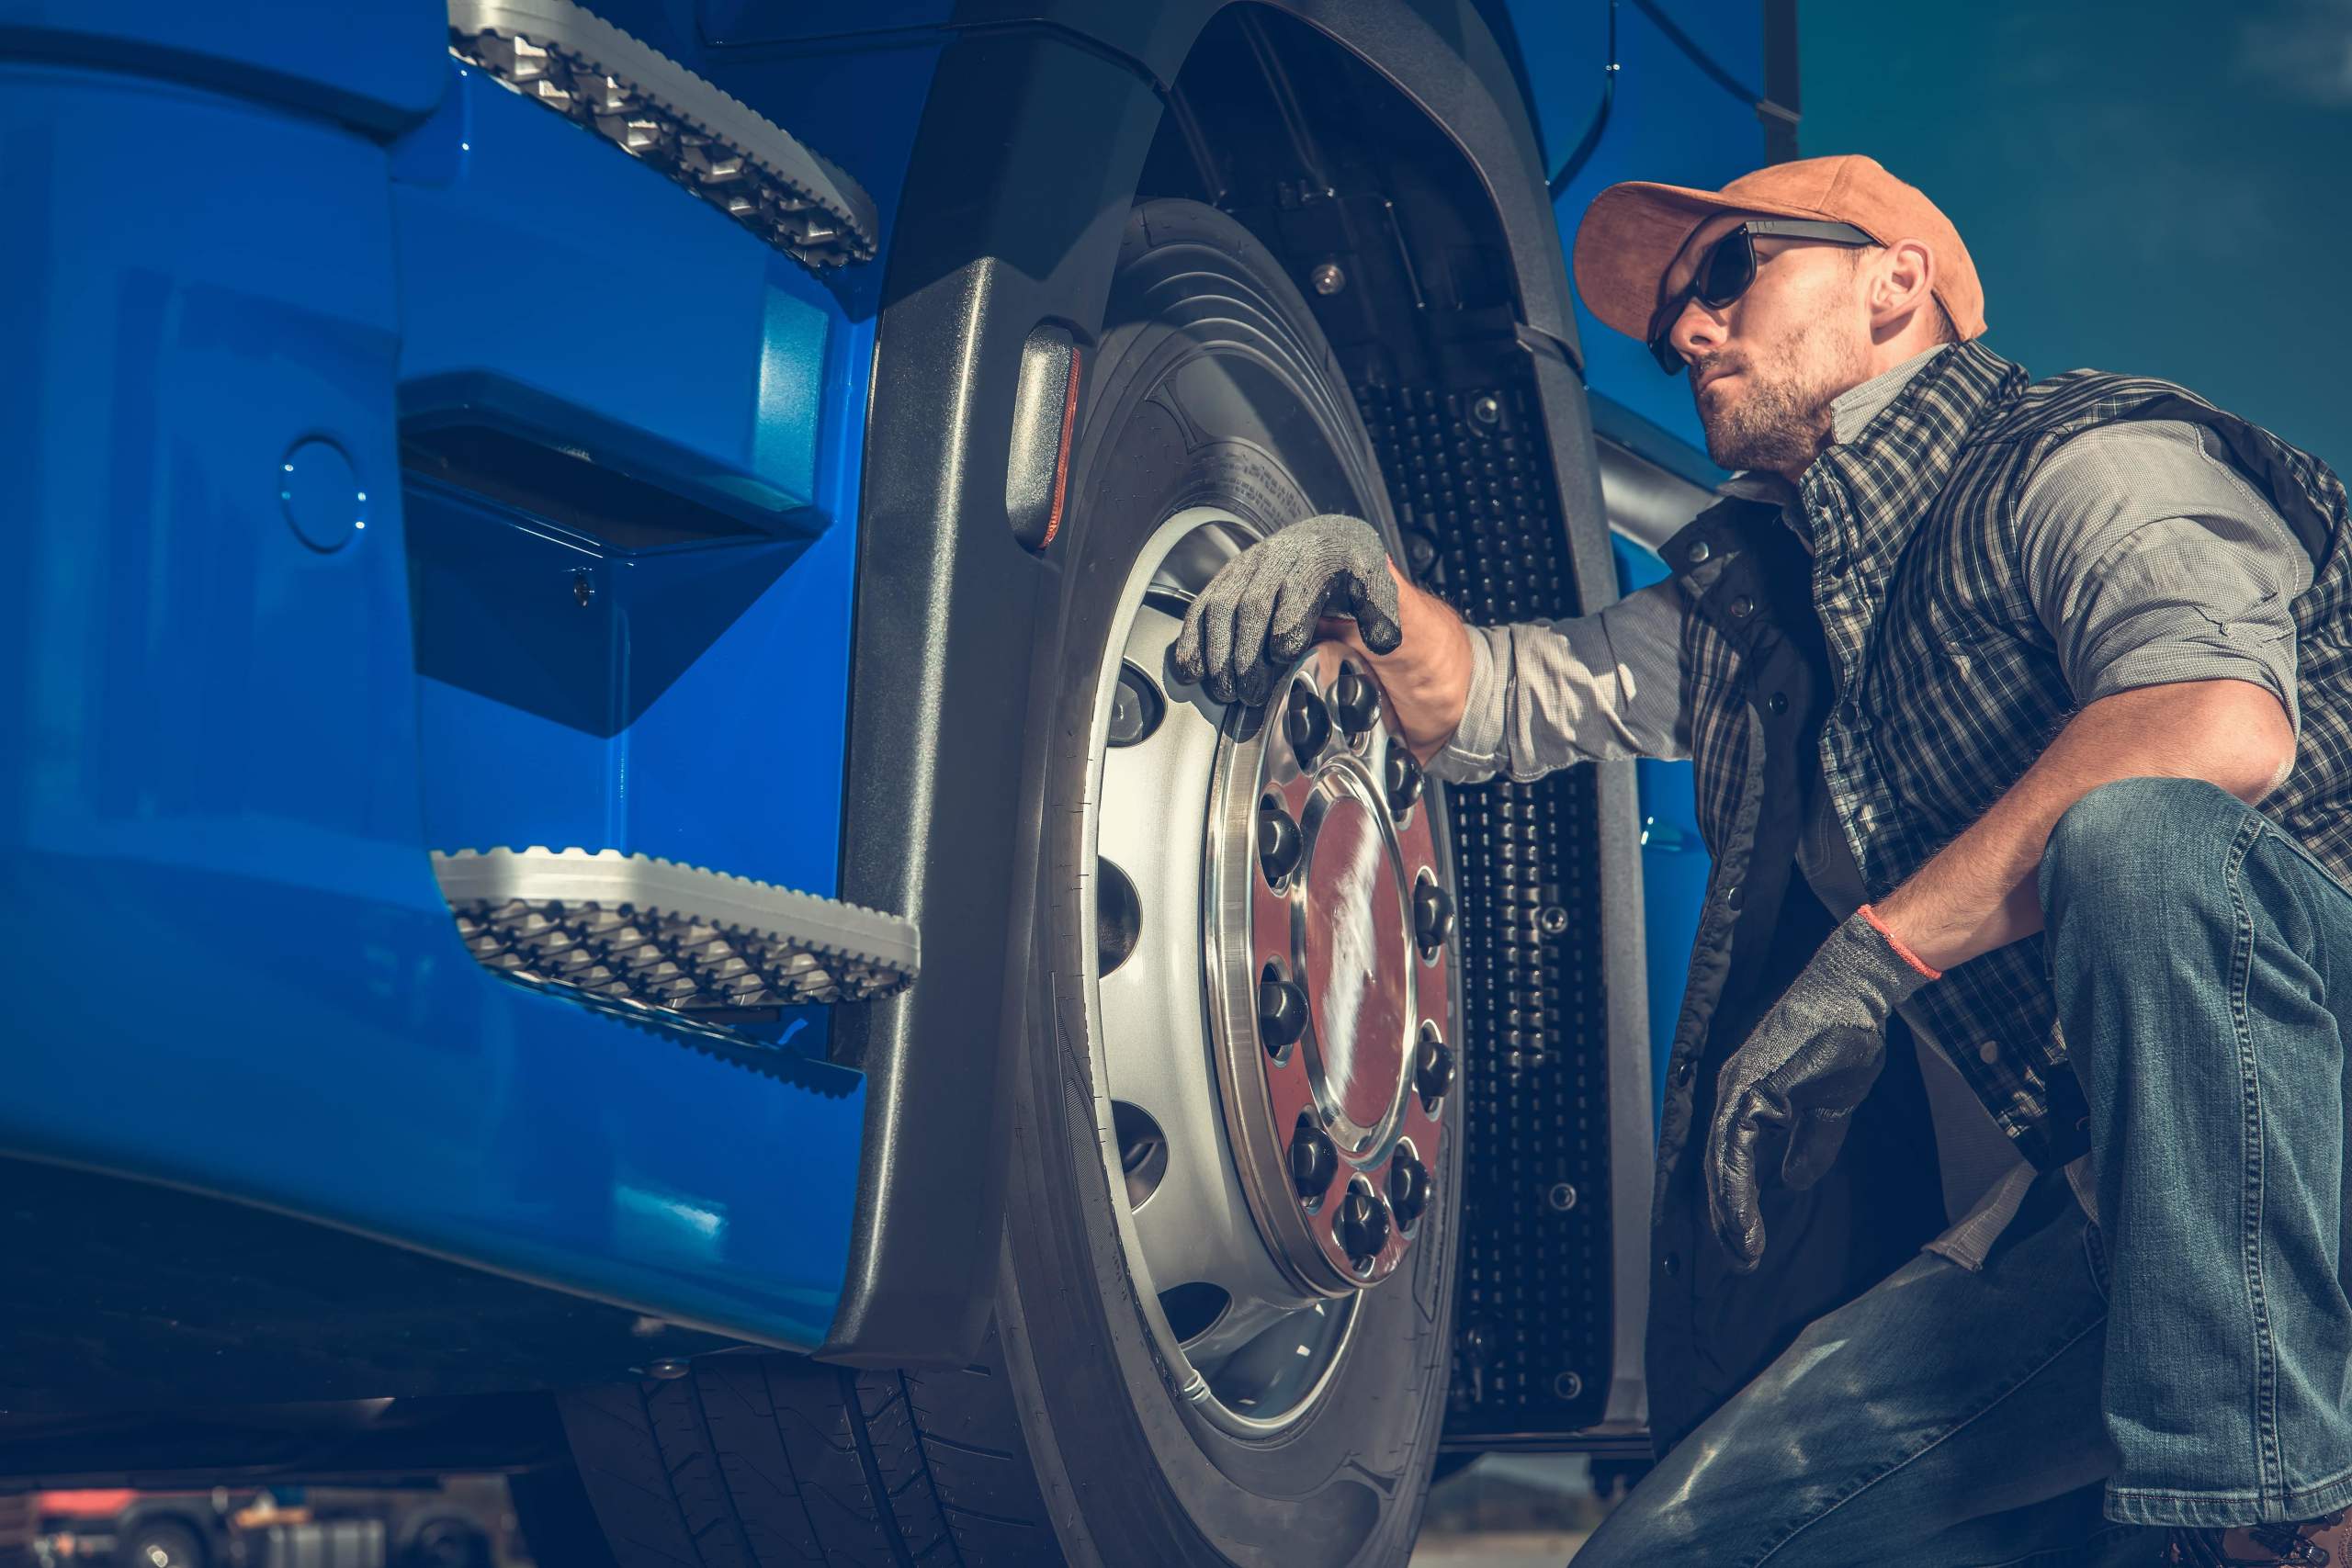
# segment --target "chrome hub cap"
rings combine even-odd
[[[1093,734],[1100,784],[1091,795],[1096,951],[1089,976],[1102,1129],[1128,1260],[1151,1325],[1195,1404],[1219,1424],[1252,1435],[1281,1428],[1307,1410],[1345,1355],[1358,1299],[1406,1262],[1437,1199],[1453,1062],[1448,1028],[1453,919],[1419,766],[1387,733],[1373,683],[1334,645],[1313,649],[1261,707],[1225,706],[1174,681],[1166,660],[1190,600],[1252,536],[1230,513],[1195,508],[1164,524],[1137,561],[1114,619]]]
[[[1449,976],[1443,933],[1425,947],[1414,926],[1414,890],[1437,891],[1437,867],[1418,765],[1387,733],[1366,679],[1334,645],[1315,649],[1264,710],[1231,710],[1211,817],[1212,948],[1222,948],[1222,997],[1247,987],[1254,1010],[1212,1010],[1212,1025],[1224,1071],[1224,1114],[1259,1227],[1298,1287],[1332,1296],[1368,1287],[1394,1273],[1412,1246],[1442,1142],[1442,1091],[1425,1100],[1415,1087],[1417,1047],[1442,1041]]]

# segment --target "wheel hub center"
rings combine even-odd
[[[1397,867],[1372,809],[1352,795],[1318,789],[1306,890],[1302,963],[1314,1025],[1308,1042],[1309,1068],[1320,1105],[1342,1147],[1359,1154],[1388,1122],[1404,1083],[1406,1014],[1409,1007],[1409,958],[1403,889]]]

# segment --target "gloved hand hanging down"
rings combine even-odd
[[[1760,1261],[1766,1239],[1758,1204],[1758,1168],[1777,1158],[1788,1188],[1809,1189],[1829,1169],[1841,1145],[1853,1111],[1868,1094],[1883,1066],[1885,1022],[1897,1007],[1941,972],[1928,968],[1897,942],[1865,904],[1836,930],[1722,1069],[1704,1163],[1710,1224],[1740,1272],[1750,1272]]]
[[[1353,616],[1364,645],[1375,654],[1392,652],[1401,640],[1398,598],[1382,539],[1371,523],[1341,514],[1321,514],[1293,524],[1254,545],[1221,569],[1191,605],[1170,655],[1177,678],[1201,685],[1215,701],[1261,704],[1269,694],[1272,668],[1285,667],[1300,658],[1316,639],[1317,621],[1328,615]]]

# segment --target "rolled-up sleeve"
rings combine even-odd
[[[1430,775],[1452,783],[1478,783],[1499,773],[1522,783],[1575,761],[1641,756],[1679,760],[1689,755],[1689,724],[1679,670],[1680,626],[1685,604],[1679,585],[1669,580],[1650,585],[1589,616],[1468,628],[1474,665],[1464,715],[1452,739],[1430,762]]]
[[[2072,439],[2043,459],[2019,500],[2026,585],[2079,704],[2146,685],[2224,678],[2246,680],[2271,690],[2300,730],[2292,603],[2312,582],[2312,560],[2278,513],[2232,464],[2219,435],[2191,422],[2151,421],[2107,425]]]

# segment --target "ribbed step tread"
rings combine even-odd
[[[878,226],[872,198],[838,167],[707,80],[571,0],[449,0],[447,9],[452,51],[518,93],[588,127],[812,268],[868,260],[876,254]]]
[[[911,983],[919,966],[920,941],[912,922],[875,910],[711,870],[617,851],[533,848],[434,853],[433,867],[469,952],[488,968],[523,982],[580,990],[608,1003],[694,1017],[794,1005],[867,1000],[888,996]]]

